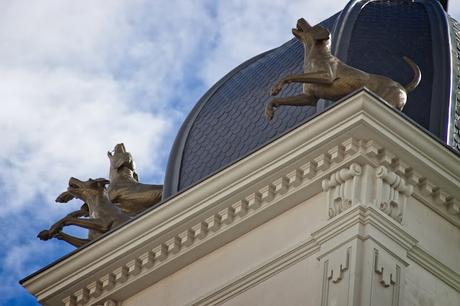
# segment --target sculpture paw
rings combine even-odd
[[[37,237],[42,240],[46,240],[45,241],[50,239],[51,237],[51,235],[49,231],[47,230],[42,230],[42,231],[38,233]]]
[[[276,84],[272,86],[271,93],[272,96],[275,96],[276,95],[281,91],[283,84],[282,82],[277,82]]]
[[[267,105],[265,111],[265,115],[269,121],[271,121],[273,117],[274,113],[274,109],[272,104],[270,103],[268,104]]]

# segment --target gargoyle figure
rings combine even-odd
[[[115,203],[125,212],[130,215],[137,214],[152,206],[160,201],[162,196],[162,185],[157,185],[143,184],[138,182],[138,177],[135,171],[134,162],[130,153],[126,151],[125,146],[121,143],[116,145],[113,152],[108,152],[108,156],[110,160],[110,172],[109,176],[110,180],[110,184],[108,188],[108,195],[110,200]]]
[[[274,108],[282,105],[301,106],[314,106],[321,99],[335,101],[363,87],[367,87],[385,100],[394,107],[402,111],[407,99],[407,94],[415,89],[421,80],[421,72],[417,65],[407,57],[403,57],[414,73],[414,79],[405,86],[384,76],[370,74],[347,65],[331,54],[330,47],[330,32],[322,26],[310,26],[303,18],[298,20],[296,28],[292,29],[293,35],[304,44],[304,73],[300,75],[292,75],[281,79],[272,87],[271,95],[276,96],[281,90],[283,85],[295,82],[303,84],[303,94],[296,96],[275,99],[268,103],[265,110],[265,114],[270,121],[273,117]]]
[[[120,209],[110,202],[107,196],[107,191],[104,186],[110,182],[105,179],[90,179],[87,181],[81,181],[72,177],[69,181],[68,189],[57,197],[56,202],[66,203],[72,199],[77,198],[85,202],[79,210],[69,214],[51,226],[50,229],[41,231],[37,236],[42,240],[48,240],[54,237],[58,239],[63,240],[77,247],[79,247],[90,241],[95,239],[104,233],[130,219],[127,215],[123,213]],[[89,229],[88,235],[88,239],[79,238],[66,234],[62,232],[63,226],[74,225]]]

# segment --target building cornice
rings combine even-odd
[[[374,170],[381,166],[399,182],[385,180],[374,175],[372,178],[390,186],[399,192],[411,195],[460,229],[459,192],[460,165],[458,156],[367,91],[362,90],[329,110],[222,171],[169,200],[160,207],[141,216],[117,230],[107,235],[43,271],[26,279],[22,284],[45,305],[98,305],[109,299],[122,300],[186,265],[233,240],[291,208],[324,191],[323,180],[331,180],[334,174],[355,164],[364,169],[363,175],[370,178]],[[359,200],[363,204],[377,201],[374,196],[363,194]],[[401,179],[412,189],[410,193],[400,186]],[[399,237],[409,246],[412,238]],[[391,212],[386,212],[390,217],[394,217]],[[400,226],[396,217],[395,223]]]

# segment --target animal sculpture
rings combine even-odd
[[[110,160],[110,171],[109,175],[110,183],[108,189],[108,195],[110,200],[115,203],[126,213],[130,215],[135,215],[154,205],[160,201],[162,196],[162,185],[153,185],[140,183],[138,180],[138,176],[135,170],[134,162],[131,154],[127,152],[123,143],[115,145],[113,152],[108,152],[108,156]]]
[[[419,68],[413,61],[406,57],[402,57],[414,72],[414,77],[410,83],[404,86],[387,77],[365,72],[347,65],[331,54],[330,43],[330,32],[320,25],[312,26],[303,18],[298,20],[296,28],[292,29],[293,35],[304,45],[304,73],[299,75],[293,75],[282,78],[272,86],[271,93],[272,97],[278,95],[284,85],[292,83],[303,83],[303,94],[295,96],[275,98],[266,105],[265,114],[268,120],[272,120],[275,108],[283,105],[300,106],[315,106],[320,98],[335,101],[361,88],[366,87],[378,95],[398,110],[402,110],[407,100],[407,94],[415,89],[421,80],[421,73]]]
[[[42,240],[48,240],[52,238],[63,240],[77,247],[79,247],[100,236],[106,232],[122,224],[131,218],[124,213],[109,200],[105,186],[109,181],[101,178],[93,180],[82,181],[72,177],[69,181],[67,191],[63,192],[57,197],[56,202],[66,203],[75,197],[85,202],[80,209],[67,215],[51,226],[50,229],[41,231],[37,236]],[[73,225],[89,229],[88,239],[79,238],[62,232],[63,227]]]

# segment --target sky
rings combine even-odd
[[[41,241],[35,235],[69,212],[78,209],[82,203],[75,200],[65,204],[54,203],[56,196],[66,189],[68,179],[72,176],[82,179],[108,177],[109,163],[106,153],[121,141],[133,155],[141,182],[162,184],[169,152],[180,125],[200,97],[217,81],[240,63],[264,51],[277,47],[292,38],[291,29],[301,16],[314,24],[341,10],[348,0],[221,0],[107,0],[103,1],[37,0],[0,0],[0,155],[0,305],[36,305],[35,299],[18,284],[19,280],[75,249],[59,240]],[[460,19],[460,4],[451,1],[449,11],[454,18]],[[72,233],[85,234],[75,228]]]

